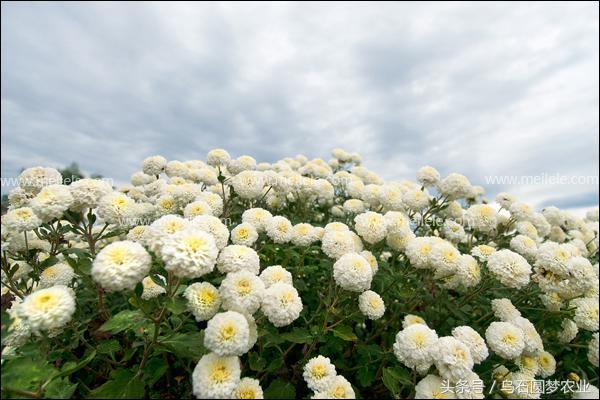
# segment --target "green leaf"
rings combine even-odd
[[[53,380],[46,388],[44,392],[44,398],[59,399],[67,399],[72,397],[78,385],[77,383],[73,384],[68,378],[64,377],[64,378]]]
[[[17,389],[27,391],[37,391],[41,385],[57,373],[56,369],[51,366],[44,361],[28,357],[24,357],[6,361],[2,366],[1,373],[2,388],[5,390],[10,389]]]
[[[166,308],[174,314],[177,315],[181,314],[187,310],[187,304],[186,300],[181,297],[176,297],[174,298],[169,298],[166,303]]]
[[[180,358],[189,358],[196,361],[209,351],[204,346],[204,332],[192,332],[190,333],[177,333],[167,338],[163,337],[159,337],[159,344]]]
[[[94,359],[96,355],[96,351],[92,351],[76,362],[71,361],[64,364],[60,373],[53,377],[52,379],[69,376],[84,367]]]
[[[259,355],[258,353],[254,352],[253,352],[249,354],[249,362],[250,368],[254,371],[261,371],[265,368],[266,364],[266,360]]]
[[[165,360],[161,357],[154,357],[149,360],[146,365],[144,369],[143,379],[144,383],[151,387],[167,372],[168,366]]]
[[[412,382],[410,378],[409,373],[406,369],[389,367],[390,368],[384,368],[382,378],[384,385],[395,395],[399,393],[399,384],[412,386]]]
[[[310,343],[312,340],[312,336],[310,332],[305,328],[294,328],[291,332],[287,332],[280,335],[284,340],[299,344],[306,343]]]
[[[144,290],[143,284],[140,282],[138,282],[135,287],[134,289],[134,293],[138,298],[141,297],[142,294]]]
[[[117,340],[112,339],[110,340],[105,340],[101,342],[97,345],[97,352],[101,354],[107,354],[111,356],[112,356],[121,349],[121,345],[120,344]]]
[[[399,391],[399,379],[397,379],[394,373],[392,368],[383,368],[382,380],[387,389],[395,396]]]
[[[144,385],[140,379],[135,376],[135,373],[126,369],[121,368],[113,371],[111,374],[111,379],[106,382],[102,385],[92,390],[89,394],[89,398],[109,398],[118,399],[143,398],[145,394]]]
[[[143,321],[144,317],[143,313],[139,310],[124,310],[115,315],[101,326],[100,330],[114,334],[116,334],[125,330],[133,328],[134,326]]]
[[[295,399],[296,395],[295,387],[289,382],[283,380],[279,378],[274,380],[264,392],[265,399]]]
[[[376,368],[368,366],[364,366],[359,368],[356,374],[357,380],[359,384],[363,387],[367,387],[371,386],[376,379]]]
[[[333,335],[337,337],[346,341],[353,341],[357,340],[357,336],[354,334],[353,330],[350,326],[346,325],[338,325],[332,329],[333,333]]]

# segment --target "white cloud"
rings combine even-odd
[[[2,3],[2,176],[15,176],[20,168],[37,164],[62,165],[78,161],[84,169],[126,181],[145,156],[158,153],[173,159],[202,158],[211,147],[225,147],[236,155],[247,153],[267,162],[302,152],[312,157],[328,157],[329,149],[340,146],[362,153],[367,166],[389,179],[411,178],[421,165],[432,164],[445,173],[456,171],[466,174],[476,184],[485,184],[485,176],[554,173],[566,175],[598,175],[598,39],[598,3],[436,3],[318,4],[314,3],[240,4],[227,3],[61,4]],[[505,189],[540,207],[556,201],[566,207],[585,207],[598,203],[598,185],[487,185],[490,195]]]

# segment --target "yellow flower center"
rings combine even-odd
[[[216,383],[222,383],[229,379],[230,375],[231,377],[231,373],[225,364],[218,364],[214,366],[213,367],[210,376],[211,380]]]
[[[251,292],[252,288],[250,281],[246,279],[241,279],[243,280],[238,281],[236,285],[237,292],[241,295],[246,296],[244,295],[248,295]]]
[[[198,300],[202,303],[209,305],[213,303],[216,297],[216,293],[212,290],[210,289],[206,289],[201,291],[200,291],[197,296]]]
[[[237,331],[234,325],[230,324],[231,325],[226,325],[222,327],[219,333],[221,338],[226,341],[231,340],[235,335]]]
[[[205,240],[199,237],[189,237],[184,240],[187,249],[193,252],[197,252],[205,247]]]
[[[422,348],[424,347],[426,339],[424,334],[420,332],[414,334],[413,339],[414,342],[417,347]]]
[[[15,212],[18,217],[24,219],[31,217],[32,214],[31,211],[30,211],[26,209],[20,209]]]
[[[316,364],[312,369],[312,375],[320,379],[327,375],[327,370],[325,366],[326,365],[321,364]]]
[[[246,228],[240,228],[237,233],[238,238],[244,240],[248,238],[249,236],[249,230]]]
[[[291,292],[286,292],[281,295],[281,303],[285,305],[289,304],[293,301],[294,297],[293,293]]]
[[[115,207],[120,208],[121,208],[127,205],[127,199],[123,197],[117,197],[112,200],[112,203]]]
[[[336,386],[331,392],[333,398],[345,398],[346,396],[346,391],[344,387],[340,385],[338,386]]]
[[[254,389],[249,387],[245,387],[237,391],[237,398],[242,399],[254,399],[258,397]]]
[[[122,265],[124,264],[126,260],[127,254],[126,250],[123,248],[118,247],[118,248],[111,248],[108,254],[108,257],[113,264]]]
[[[52,266],[47,268],[41,273],[41,275],[42,277],[47,278],[52,278],[56,277],[57,273],[56,268]]]
[[[35,306],[39,309],[45,311],[55,307],[57,303],[57,301],[56,297],[51,294],[47,293],[42,295],[35,298]]]
[[[180,230],[182,226],[180,222],[178,221],[172,221],[168,222],[165,228],[166,232],[171,234],[176,232]]]
[[[517,343],[517,337],[512,333],[506,333],[502,339],[503,342],[507,344],[513,345]]]
[[[431,245],[429,244],[422,244],[420,248],[420,253],[423,255],[427,255],[430,253],[431,249]]]

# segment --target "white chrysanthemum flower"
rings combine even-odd
[[[272,217],[272,214],[268,211],[261,208],[252,208],[244,211],[242,215],[242,220],[243,222],[252,224],[258,232],[264,232],[267,228]]]
[[[463,175],[455,173],[452,173],[446,177],[437,184],[438,188],[440,192],[446,196],[451,199],[456,199],[465,198],[470,196],[472,192],[472,188],[471,184],[467,178]]]
[[[70,207],[73,202],[73,198],[68,186],[59,184],[46,186],[30,201],[29,205],[42,221],[46,222],[55,219],[60,218],[66,210]]]
[[[233,399],[263,399],[264,397],[263,391],[258,380],[252,378],[246,377],[241,379],[239,383],[233,391],[231,397]]]
[[[275,283],[266,289],[262,302],[261,309],[271,323],[277,327],[280,327],[288,325],[298,318],[303,308],[302,302],[297,291],[292,285],[285,283]]]
[[[247,350],[249,338],[249,327],[248,322],[245,316],[235,311],[227,311],[215,315],[208,321],[204,337],[204,345],[213,352],[221,356],[230,356],[234,355],[239,356],[245,353]]]
[[[365,211],[365,206],[362,200],[358,199],[348,199],[350,200],[346,200],[343,204],[343,208],[345,212],[352,214],[357,214],[361,213]]]
[[[520,357],[515,360],[515,364],[518,366],[520,371],[528,374],[532,376],[536,376],[540,368],[539,363],[537,357],[524,354]]]
[[[375,291],[368,290],[359,295],[359,308],[362,313],[370,319],[375,320],[381,318],[385,312],[385,305],[383,299]]]
[[[9,211],[2,217],[2,226],[11,231],[18,232],[22,232],[32,230],[38,227],[42,224],[42,220],[37,216],[32,208],[26,207],[21,207]]]
[[[412,266],[419,269],[431,268],[431,253],[436,242],[434,237],[416,237],[407,243],[405,251],[408,258]]]
[[[419,169],[416,176],[419,183],[424,186],[435,186],[439,182],[440,178],[440,174],[434,167],[428,166],[424,166]]]
[[[326,255],[331,258],[338,259],[344,255],[356,251],[353,237],[350,231],[346,230],[345,231],[329,230],[325,229],[321,240],[322,244],[321,248]]]
[[[452,382],[456,382],[467,377],[472,370],[474,363],[469,349],[465,344],[453,337],[449,336],[439,338],[432,353],[435,366],[442,377]]]
[[[438,336],[435,331],[431,329],[426,325],[420,323],[416,323],[406,327],[397,333],[393,347],[394,353],[398,360],[409,368],[415,368],[424,365],[430,365],[433,361],[433,351],[438,340]]]
[[[303,372],[303,377],[309,388],[315,392],[326,391],[333,378],[337,375],[335,367],[331,362],[329,358],[319,355],[319,356],[311,358],[304,367]]]
[[[570,343],[577,335],[579,330],[576,323],[570,319],[563,319],[561,324],[562,330],[559,334],[559,341],[562,343]]]
[[[209,204],[202,200],[196,200],[186,205],[183,212],[184,216],[189,219],[195,217],[199,215],[213,215],[213,210]]]
[[[454,221],[450,220],[446,220],[442,226],[441,230],[444,237],[448,240],[454,243],[458,243],[464,240],[467,236],[464,230],[463,226]]]
[[[518,309],[514,306],[510,300],[506,298],[502,298],[500,299],[493,299],[491,302],[491,306],[495,316],[502,321],[509,322],[521,316],[521,314]]]
[[[486,261],[495,251],[496,253],[496,248],[493,247],[488,245],[480,245],[473,247],[471,251],[471,255],[478,258],[481,261]]]
[[[554,374],[556,370],[556,361],[553,355],[547,351],[543,351],[538,354],[537,359],[539,366],[538,374],[543,378],[547,378]]]
[[[259,261],[259,257],[256,251],[250,247],[239,245],[229,245],[222,250],[217,260],[217,268],[222,273],[228,273],[241,271],[243,270],[248,271],[256,275],[259,273],[260,268]]]
[[[220,216],[223,212],[224,205],[223,201],[222,194],[218,194],[209,192],[202,192],[197,195],[195,201],[203,201],[210,206],[213,215],[216,217]]]
[[[157,178],[155,175],[150,175],[145,173],[141,171],[138,171],[131,175],[131,184],[134,186],[143,186],[150,183],[154,182]]]
[[[251,199],[249,200],[257,199],[263,195],[264,182],[263,173],[259,171],[246,170],[241,172],[233,177],[231,180],[231,184],[235,192],[243,199]]]
[[[168,161],[163,157],[159,155],[148,157],[143,160],[143,165],[142,169],[145,174],[156,176],[161,174],[164,170]]]
[[[586,382],[586,384],[584,388],[583,386],[581,391],[577,391],[573,394],[572,399],[598,399],[599,397],[599,391],[598,387],[597,387]]]
[[[68,186],[73,198],[73,202],[70,207],[75,211],[79,211],[90,208],[96,208],[101,198],[107,194],[112,193],[112,188],[109,183],[101,179],[94,179],[84,178],[86,179],[81,179],[74,182]]]
[[[579,328],[594,332],[598,331],[599,327],[599,302],[597,297],[595,298],[579,298],[571,301],[571,306],[576,307],[575,314],[573,319]]]
[[[305,247],[311,244],[317,240],[317,238],[314,231],[313,226],[307,223],[300,223],[293,226],[293,233],[291,241],[294,245],[301,246]]]
[[[405,251],[407,244],[411,241],[416,237],[414,233],[411,230],[407,229],[405,230],[401,230],[389,233],[386,238],[386,244],[394,250],[401,251]]]
[[[536,241],[527,236],[523,235],[518,235],[511,239],[510,244],[510,248],[521,255],[530,260],[535,259],[538,252],[537,244]]]
[[[230,163],[231,158],[229,154],[226,150],[222,149],[214,149],[209,151],[207,155],[207,164],[215,167],[220,166],[226,166]]]
[[[241,371],[239,358],[235,356],[221,357],[214,353],[210,353],[203,356],[198,363],[195,368],[192,375],[193,393],[197,398],[202,399],[210,398],[217,399],[224,399],[231,398],[233,392],[240,382]]]
[[[219,293],[222,300],[222,305],[224,309],[229,310],[252,314],[260,308],[263,297],[266,293],[264,284],[261,279],[251,272],[244,270],[239,270],[241,271],[228,273],[224,280],[223,280],[219,289]]]
[[[315,399],[355,399],[355,393],[350,383],[341,375],[337,375],[332,378],[328,386],[324,391],[318,392],[311,398]]]
[[[485,334],[486,340],[490,349],[501,357],[507,359],[514,359],[518,357],[522,354],[525,347],[525,340],[523,331],[517,326],[508,322],[492,322],[487,329]]]
[[[543,343],[541,338],[534,325],[527,319],[523,317],[518,317],[510,321],[510,322],[521,329],[524,334],[524,340],[525,344],[524,351],[529,354],[534,354],[538,352],[543,350]]]
[[[26,192],[35,195],[44,187],[51,185],[62,184],[62,176],[60,172],[53,168],[41,167],[34,167],[23,170],[18,178],[20,188]]]
[[[599,333],[597,332],[595,333],[594,333],[588,345],[588,352],[587,357],[591,364],[598,368],[599,364]]]
[[[286,283],[292,285],[293,283],[293,278],[291,273],[279,265],[274,265],[266,268],[260,273],[259,277],[263,282],[266,288],[268,288],[276,283]]]
[[[405,206],[407,208],[413,211],[418,211],[423,209],[429,205],[429,195],[426,189],[421,190],[417,188],[413,189],[409,188],[404,193],[402,198],[402,202]]]
[[[53,286],[58,285],[68,286],[76,275],[73,269],[68,264],[62,263],[58,263],[44,269],[40,274],[39,285],[40,288],[45,288]]]
[[[230,235],[232,243],[236,245],[251,246],[255,243],[258,238],[258,233],[256,229],[252,224],[248,223],[241,223],[232,230]]]
[[[539,246],[535,262],[535,266],[539,268],[540,267],[553,273],[563,276],[568,273],[568,269],[567,265],[570,258],[571,258],[571,254],[566,246],[551,242],[545,242]]]
[[[141,244],[145,244],[146,238],[146,234],[148,229],[148,225],[139,225],[129,230],[125,239],[140,243]]]
[[[371,268],[373,275],[377,272],[379,268],[378,264],[377,259],[373,254],[373,253],[367,250],[364,250],[360,252],[360,254],[369,264]]]
[[[453,385],[451,385],[446,381],[442,380],[442,378],[436,375],[429,374],[416,384],[415,389],[415,399],[455,399],[456,397]]]
[[[537,385],[534,376],[527,372],[519,371],[511,374],[509,379],[511,385],[506,387],[507,397],[511,398],[526,399],[540,399],[540,391]]]
[[[98,215],[107,223],[121,225],[132,225],[132,220],[136,215],[136,202],[125,194],[118,192],[112,192],[101,197],[98,203]]]
[[[480,378],[476,373],[471,371],[463,378],[455,384],[454,391],[456,398],[461,399],[484,399],[485,397],[484,386],[483,382]]]
[[[435,243],[429,255],[430,263],[435,270],[437,274],[442,276],[456,273],[460,266],[461,254],[450,242],[444,241],[440,241]]]
[[[147,300],[154,298],[166,293],[165,287],[157,284],[149,275],[142,280],[143,290],[141,297],[142,299]],[[160,275],[157,275],[160,280],[164,283],[167,283],[164,277]]]
[[[197,321],[201,321],[208,320],[216,314],[221,304],[221,300],[218,289],[208,282],[196,282],[187,287],[183,294],[187,301],[188,308],[193,314]]]
[[[198,278],[212,271],[217,259],[218,251],[213,236],[197,228],[193,227],[177,232],[169,237],[165,240],[161,250],[161,257],[165,264],[165,269],[172,272],[175,276],[183,278]]]
[[[333,276],[337,284],[341,287],[346,290],[357,292],[361,292],[366,290],[370,287],[373,275],[371,267],[367,260],[359,254],[355,253],[347,253],[340,257],[333,265]]]
[[[488,269],[500,282],[506,286],[513,288],[520,288],[525,286],[530,282],[531,267],[524,257],[508,249],[504,249],[496,252],[489,256],[488,261]]]
[[[156,220],[146,229],[145,238],[145,242],[149,247],[150,250],[160,256],[163,244],[172,236],[179,232],[190,228],[190,221],[187,220],[177,215],[165,215]]]
[[[291,223],[286,217],[280,216],[275,216],[270,219],[266,229],[267,234],[275,243],[279,243],[281,244],[289,242],[292,238],[294,234],[293,228]]]
[[[469,349],[475,365],[480,363],[487,358],[489,354],[487,346],[484,339],[479,335],[479,333],[472,328],[468,326],[461,326],[455,327],[452,331],[452,335],[458,340],[465,344]]]
[[[354,219],[356,232],[367,242],[373,244],[378,242],[384,239],[387,233],[387,224],[384,218],[381,214],[370,211],[357,215]]]
[[[421,324],[427,326],[427,325],[424,319],[419,316],[412,314],[407,314],[403,319],[402,323],[403,329],[407,328],[409,326],[416,324]]]
[[[60,328],[67,324],[71,319],[76,307],[75,299],[73,291],[65,286],[59,285],[52,287],[38,290],[29,295],[24,298],[22,303],[18,306],[17,311],[18,316],[28,325],[32,332],[36,333],[42,331],[47,331]]]
[[[495,208],[486,204],[476,204],[467,209],[464,217],[468,226],[472,229],[485,233],[489,233],[495,230],[498,223],[497,218],[497,212]]]
[[[102,288],[109,292],[131,289],[147,275],[150,269],[151,263],[151,257],[147,251],[138,243],[130,241],[118,241],[110,244],[102,249],[95,258],[91,271],[92,278],[102,286]]]
[[[221,250],[226,247],[229,239],[230,232],[220,219],[214,216],[205,215],[195,216],[191,222],[191,224],[203,230],[212,235],[215,241],[217,248]]]
[[[237,174],[243,171],[248,170],[252,170],[256,169],[257,161],[252,157],[247,155],[243,155],[232,161],[228,165],[228,171],[232,174]]]
[[[533,210],[531,206],[525,203],[521,202],[516,202],[511,204],[509,208],[509,213],[510,211],[512,217],[519,221],[528,220],[533,216]]]

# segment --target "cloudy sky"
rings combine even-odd
[[[1,177],[16,177],[22,167],[42,165],[58,167],[77,161],[85,172],[102,174],[124,183],[148,155],[160,154],[170,159],[203,159],[210,148],[224,147],[234,156],[248,154],[263,162],[300,154],[328,159],[333,146],[362,153],[366,166],[388,179],[412,178],[419,167],[430,163],[444,173],[461,172],[492,194],[506,190],[539,207],[550,205],[580,210],[598,205],[599,65],[599,3],[488,3],[250,4],[59,4],[2,3],[1,25]],[[492,176],[538,179],[538,184],[490,184]],[[551,184],[556,174],[577,184]]]

